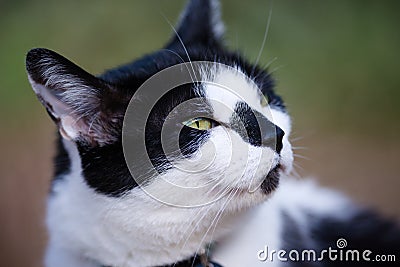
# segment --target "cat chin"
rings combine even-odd
[[[278,187],[280,178],[285,173],[283,165],[279,164],[268,173],[265,179],[262,183],[260,187],[253,191],[250,191],[246,189],[241,189],[237,188],[231,190],[230,194],[234,194],[234,196],[229,203],[226,209],[227,213],[231,213],[235,214],[246,211],[265,202],[274,194]]]
[[[238,190],[234,198],[230,201],[225,210],[226,213],[231,214],[235,214],[237,215],[238,213],[245,212],[268,201],[275,192],[275,190],[271,191],[267,194],[260,186],[260,188],[256,190],[257,191],[251,193],[246,190]]]
[[[266,194],[260,189],[252,193],[247,192],[249,191],[242,191],[238,192],[234,199],[231,200],[227,206],[225,210],[225,215],[229,217],[232,216],[237,216],[250,210],[266,202],[273,194],[274,193]]]

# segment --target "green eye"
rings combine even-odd
[[[208,130],[216,126],[217,124],[216,122],[210,119],[204,118],[196,118],[183,122],[184,125],[195,129],[202,130]]]

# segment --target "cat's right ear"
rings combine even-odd
[[[111,86],[104,81],[90,74],[60,55],[48,49],[37,48],[29,51],[26,58],[26,67],[29,80],[35,93],[40,101],[46,109],[52,119],[57,125],[61,134],[65,139],[75,141],[81,140],[89,144],[103,144],[113,140],[116,126],[111,124],[121,115],[107,109],[108,104],[107,101],[113,101],[108,92],[112,90]]]
[[[183,12],[181,13],[179,22],[172,38],[169,42],[166,47],[170,49],[173,49],[177,47],[196,45],[201,45],[210,47],[223,45],[224,25],[221,19],[220,4],[219,0],[189,0]]]

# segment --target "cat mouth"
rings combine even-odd
[[[278,164],[274,167],[270,171],[256,188],[251,189],[247,188],[240,188],[236,187],[231,190],[232,191],[238,194],[244,194],[246,195],[250,193],[251,194],[256,193],[254,192],[260,191],[265,195],[267,195],[271,193],[275,190],[276,190],[279,184],[280,174],[284,171],[284,167],[280,164]]]

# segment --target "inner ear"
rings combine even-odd
[[[224,25],[221,19],[220,4],[218,0],[189,0],[184,10],[181,14],[176,31],[172,38],[169,42],[166,47],[172,49],[182,48],[182,43],[186,46],[194,45],[215,46],[221,46],[224,33]]]
[[[52,93],[50,91],[46,86],[37,83],[28,75],[31,85],[37,96],[39,100],[46,109],[48,113],[52,120],[56,123],[63,138],[70,140],[76,139],[80,131],[84,131],[85,125],[80,120],[74,119],[73,112],[72,108],[65,103],[58,97]]]
[[[74,141],[81,140],[91,144],[101,144],[109,142],[115,139],[116,117],[120,117],[124,114],[109,113],[106,104],[114,99],[110,96],[114,89],[111,85],[100,79],[90,74],[67,59],[52,51],[45,49],[34,49],[28,52],[26,60],[26,64],[29,80],[35,93],[42,104],[46,109],[53,120],[57,125],[61,134],[65,139]],[[107,102],[103,100],[108,97]]]

